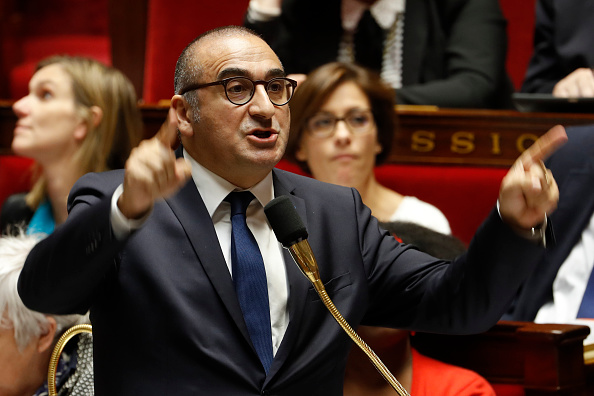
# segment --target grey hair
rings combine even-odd
[[[21,230],[12,235],[4,235],[0,237],[0,328],[9,329],[14,329],[14,336],[19,350],[23,351],[30,342],[47,331],[49,323],[46,315],[29,309],[24,305],[18,294],[17,287],[18,278],[29,252],[43,236],[37,235],[27,235]],[[47,315],[54,318],[57,324],[56,339],[60,337],[62,333],[70,327],[76,324],[88,322],[88,317],[80,315]]]

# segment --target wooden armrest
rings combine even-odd
[[[500,321],[490,330],[482,334],[459,336],[418,333],[413,338],[413,346],[422,353],[440,360],[476,371],[492,383],[523,385],[527,395],[582,395],[586,386],[586,371],[584,363],[584,352],[583,341],[590,332],[588,326],[563,324],[538,324],[531,322]]]

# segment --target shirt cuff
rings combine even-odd
[[[546,248],[547,242],[546,233],[548,222],[548,217],[545,213],[544,221],[539,225],[530,229],[531,230],[520,229],[510,226],[515,233],[523,238],[536,243]],[[497,200],[497,211],[500,218],[503,222],[501,215],[499,206],[500,206],[499,200]]]
[[[246,17],[248,21],[252,23],[259,22],[267,22],[281,15],[281,7],[269,6],[263,6],[259,4],[255,1],[251,0],[248,6],[247,13]]]
[[[138,219],[129,219],[125,216],[122,213],[119,209],[117,203],[119,198],[123,192],[123,184],[120,184],[117,188],[112,196],[111,205],[110,219],[113,232],[117,240],[122,240],[131,234],[131,232],[141,227],[152,213],[152,209],[144,216]]]

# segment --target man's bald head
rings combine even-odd
[[[208,40],[216,39],[226,37],[231,37],[254,36],[260,38],[260,36],[253,31],[242,26],[236,26],[233,25],[216,28],[208,31],[198,36],[184,48],[178,59],[176,66],[174,80],[174,88],[175,94],[180,94],[183,88],[198,81],[203,72],[203,67],[196,51],[199,45]]]

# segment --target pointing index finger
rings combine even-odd
[[[560,125],[557,125],[553,127],[538,139],[527,149],[526,149],[522,155],[522,164],[526,170],[533,164],[540,161],[544,161],[548,157],[567,141],[567,135],[564,127]]]
[[[176,111],[173,107],[169,107],[168,114],[166,119],[155,136],[162,144],[168,148],[172,148],[176,145],[178,137],[177,130],[177,116]]]

